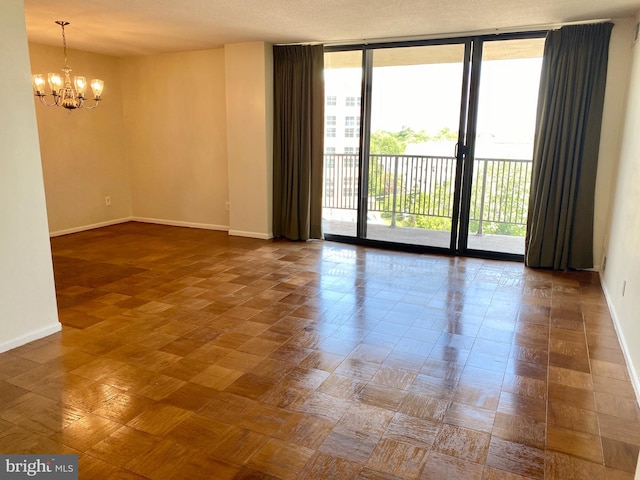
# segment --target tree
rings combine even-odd
[[[434,136],[429,136],[429,140],[441,141],[446,140],[454,140],[454,141],[458,139],[458,133],[452,130],[448,127],[444,127]]]
[[[405,145],[403,145],[397,136],[398,135],[390,132],[379,130],[377,130],[371,134],[370,149],[370,153],[375,154],[381,154],[400,155],[404,153]]]
[[[373,132],[370,137],[370,153],[375,154],[400,155],[404,154],[407,145],[414,144],[425,143],[431,141],[444,141],[457,140],[458,136],[457,132],[447,127],[443,127],[435,134],[427,134],[424,130],[418,131],[413,130],[411,127],[403,126],[399,132],[391,132],[383,130],[377,130]]]
[[[397,157],[404,154],[407,145],[432,141],[449,141],[457,139],[457,133],[446,126],[433,135],[404,126],[398,133],[378,130],[371,134],[371,159],[369,174],[369,195],[370,209],[381,212],[382,218],[390,220],[395,212],[397,225],[432,230],[447,230],[451,229],[450,208],[451,183],[446,181],[431,187],[431,191],[423,191],[420,185],[406,186],[402,175],[394,176],[395,170],[393,165],[402,159]],[[470,233],[478,233],[480,216],[482,218],[482,233],[524,236],[530,179],[530,164],[523,162],[512,162],[508,165],[503,161],[478,161],[477,165],[483,165],[476,171],[472,189],[471,216],[469,227]],[[441,211],[427,211],[419,207],[426,205],[448,205]],[[481,198],[483,191],[485,197],[480,209]],[[483,190],[483,181],[487,187]]]
[[[404,125],[401,130],[396,134],[405,147],[407,144],[411,144],[422,143],[427,142],[430,138],[430,136],[426,134],[424,130],[417,132],[411,128]]]
[[[375,154],[400,155],[404,154],[407,144],[423,143],[429,140],[430,136],[423,131],[416,132],[412,128],[404,126],[399,132],[390,132],[382,130],[376,130],[371,134],[370,149],[370,153]]]

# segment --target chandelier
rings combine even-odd
[[[93,79],[90,84],[93,94],[94,105],[90,106],[85,105],[87,86],[87,82],[85,76],[75,76],[72,84],[70,76],[71,69],[68,65],[67,58],[67,52],[65,32],[65,26],[69,25],[69,22],[63,21],[56,21],[55,23],[61,26],[64,51],[64,57],[65,63],[62,69],[63,75],[56,73],[48,73],[48,82],[51,96],[53,97],[53,103],[47,103],[46,98],[44,74],[36,74],[32,76],[33,87],[35,95],[40,99],[41,103],[47,106],[54,106],[63,107],[69,110],[77,109],[81,108],[92,109],[96,108],[100,100],[104,86],[104,81],[97,79]]]

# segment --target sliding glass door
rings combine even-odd
[[[532,167],[533,145],[538,92],[544,42],[544,38],[531,38],[496,41],[483,41],[482,46],[482,59],[477,92],[477,116],[475,120],[475,131],[471,185],[469,200],[469,215],[467,237],[464,246],[468,251],[476,250],[523,255]]]
[[[366,232],[367,239],[450,249],[451,240],[456,168],[455,147],[459,140],[462,92],[465,64],[465,42],[448,45],[433,45],[372,50],[370,116],[371,120],[369,137]]]
[[[357,240],[362,243],[394,244],[421,249],[464,253],[479,252],[518,255],[524,254],[524,238],[537,88],[544,38],[536,38],[489,41],[478,38],[415,44],[363,46],[357,49],[344,48],[325,53],[325,162],[323,228],[328,238]]]
[[[325,123],[323,209],[323,232],[331,234],[356,238],[358,229],[358,188],[360,181],[360,165],[362,104],[361,100],[363,80],[362,51],[355,50],[325,53]]]

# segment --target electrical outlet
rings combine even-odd
[[[106,196],[105,199],[105,205],[107,206],[111,206],[111,200],[110,196]]]

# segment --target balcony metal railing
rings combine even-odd
[[[401,220],[405,226],[408,218],[412,226],[428,228],[426,219],[451,219],[453,212],[453,191],[455,180],[455,157],[392,155],[371,154],[370,159],[368,196],[368,213],[376,212],[393,227]],[[523,236],[526,224],[528,201],[531,178],[531,160],[476,158],[474,164],[470,209],[470,231],[482,235],[487,228],[492,232]],[[325,154],[323,208],[356,210],[358,187],[358,156],[349,154]]]

